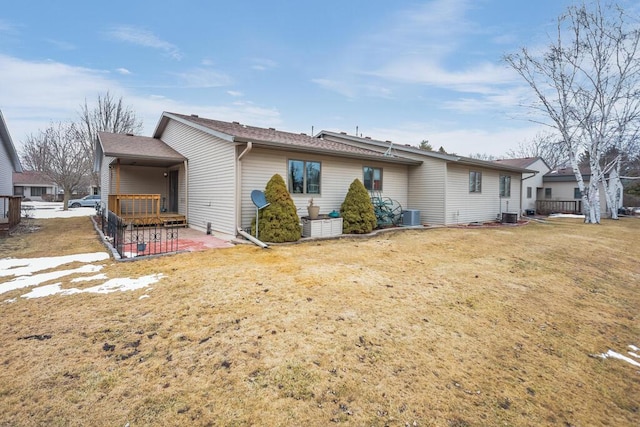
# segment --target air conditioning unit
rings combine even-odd
[[[418,210],[413,210],[407,209],[409,210],[403,210],[402,215],[402,225],[405,226],[417,226],[421,224],[420,219],[420,211]]]

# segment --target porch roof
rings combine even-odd
[[[187,159],[160,139],[143,136],[137,136],[129,134],[120,134],[104,132],[98,132],[98,144],[105,156],[112,157],[120,159],[121,164],[127,165],[150,166],[166,167],[185,161]]]

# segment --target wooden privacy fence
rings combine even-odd
[[[22,196],[0,196],[0,235],[7,233],[19,224],[21,219],[21,208]]]
[[[536,213],[542,215],[548,215],[554,213],[579,214],[582,214],[582,200],[536,200]]]

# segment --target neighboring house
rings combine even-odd
[[[555,209],[550,209],[558,212],[563,211],[573,211],[576,213],[582,213],[582,196],[574,173],[572,168],[560,168],[550,171],[543,176],[543,189],[541,193],[540,199]],[[600,185],[600,211],[602,215],[608,215],[606,199],[602,185]],[[586,188],[589,184],[591,177],[591,171],[587,168],[580,171]],[[614,202],[616,210],[622,207],[623,199],[622,187],[620,185],[618,194]],[[619,182],[614,171],[614,173],[605,177],[611,182]]]
[[[20,223],[21,215],[21,202],[20,198],[12,196],[13,184],[13,174],[22,172],[20,161],[3,116],[0,110],[0,235],[6,234]]]
[[[536,201],[543,198],[544,192],[543,176],[551,170],[544,160],[540,157],[526,157],[528,158],[506,159],[496,160],[495,163],[528,169],[536,172],[523,175],[521,182],[522,203],[520,207],[520,212],[530,214],[535,213],[536,209]]]
[[[161,195],[163,212],[184,214],[190,227],[232,235],[236,235],[239,228],[248,229],[257,211],[251,200],[251,191],[264,189],[270,178],[277,173],[284,178],[300,216],[305,216],[308,200],[312,198],[323,214],[339,209],[352,181],[358,178],[369,188],[399,202],[404,208],[420,210],[422,223],[449,224],[496,220],[502,212],[517,211],[520,204],[520,182],[522,174],[534,171],[482,161],[419,150],[414,147],[392,146],[388,143],[321,131],[318,137],[207,119],[198,117],[164,112],[152,137],[102,133],[98,135],[95,170],[101,173],[102,201],[112,206],[111,199],[117,195],[152,193]]]
[[[0,195],[4,195],[8,196],[13,194],[13,172],[22,172],[20,161],[3,116],[0,110]]]
[[[48,177],[42,172],[34,171],[24,171],[21,173],[13,173],[13,194],[34,201],[52,201],[56,199],[58,192],[58,186]]]
[[[322,131],[316,137],[326,141],[340,141],[360,147],[367,147],[384,153],[417,160],[421,164],[408,167],[407,184],[408,194],[404,208],[420,210],[422,223],[450,225],[477,222],[485,222],[501,218],[503,213],[520,213],[521,199],[520,183],[524,174],[531,175],[536,171],[517,166],[499,164],[465,157],[424,150],[413,146],[393,144],[389,141],[382,141],[359,137],[341,133]],[[381,171],[382,176],[386,177],[385,171]]]

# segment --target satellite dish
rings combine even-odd
[[[251,197],[252,201],[256,207],[256,237],[257,239],[259,234],[258,231],[258,227],[259,223],[258,219],[259,215],[259,210],[264,208],[270,205],[266,200],[265,194],[259,190],[253,190],[251,193]]]
[[[262,191],[258,190],[253,190],[251,193],[251,197],[252,201],[254,204],[258,209],[262,209],[268,206],[271,203],[267,203],[265,195]]]

